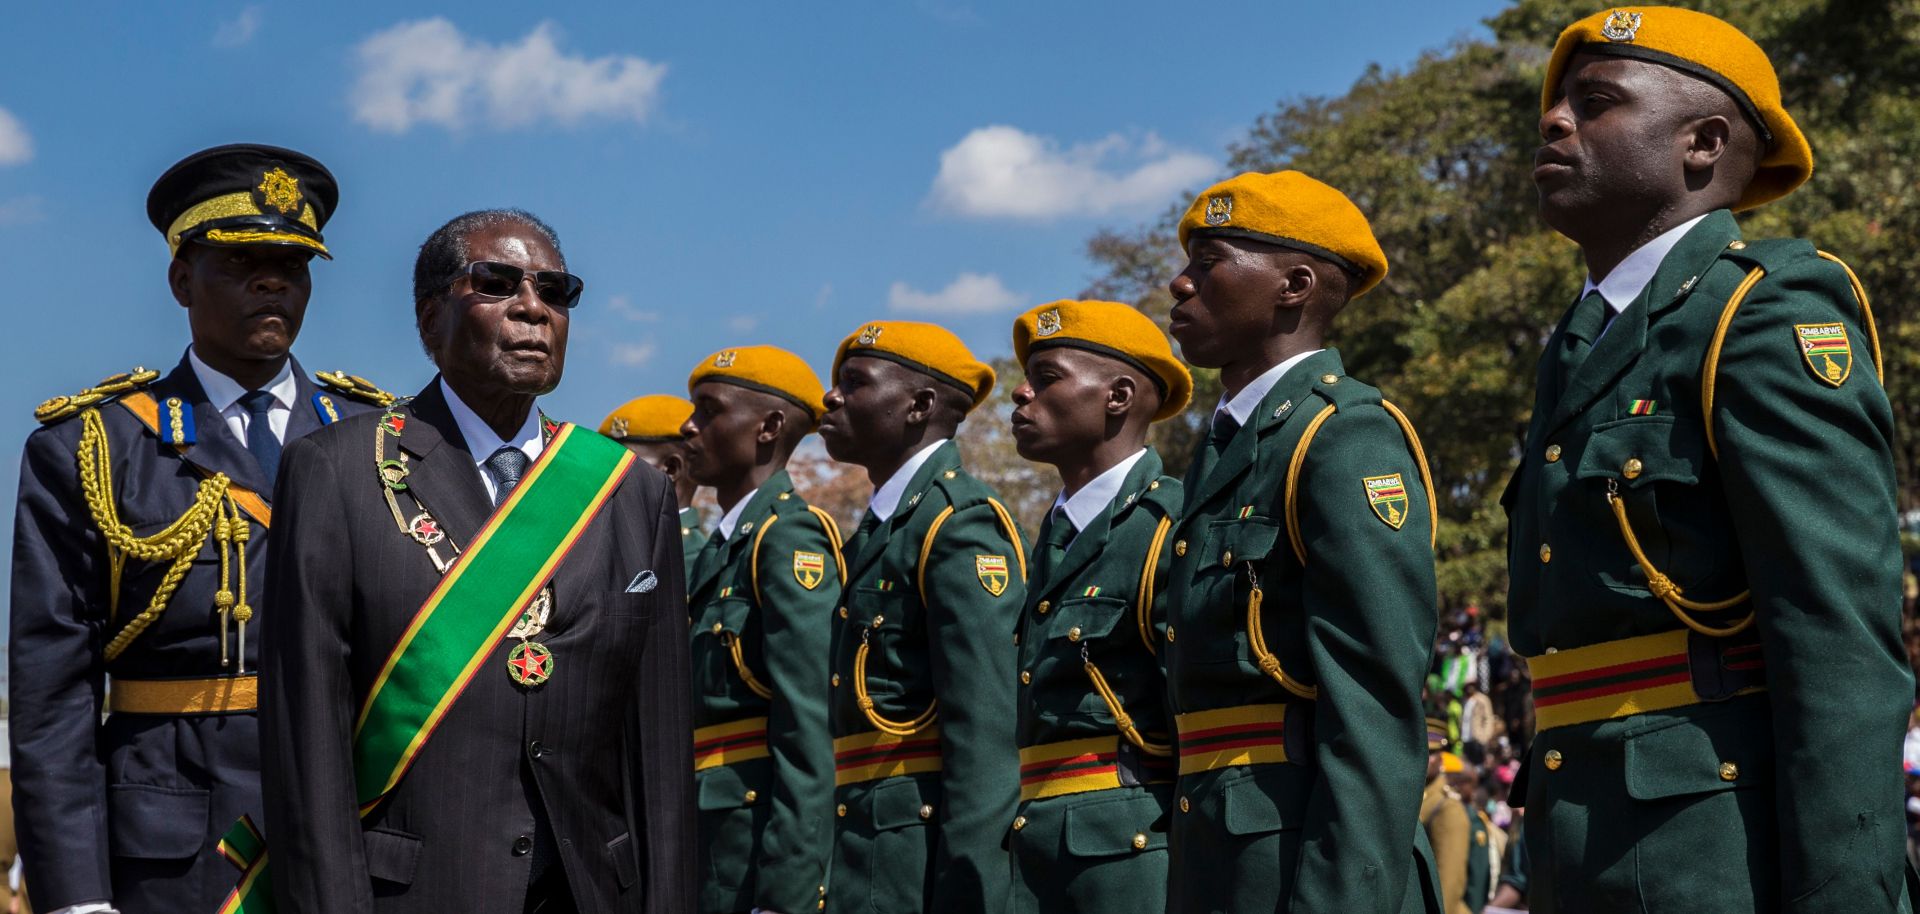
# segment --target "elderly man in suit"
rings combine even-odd
[[[535,402],[561,380],[570,315],[581,293],[551,229],[530,214],[512,210],[469,213],[443,226],[423,245],[414,275],[418,334],[441,373],[411,400],[298,443],[285,456],[269,603],[286,623],[264,644],[262,728],[271,847],[270,888],[280,911],[688,914],[694,909],[692,764],[678,508],[669,480],[610,439],[546,418]]]

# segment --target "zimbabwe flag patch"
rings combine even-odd
[[[1000,596],[1006,588],[1009,580],[1008,564],[1005,555],[976,555],[976,574],[984,589],[994,597]]]
[[[1833,387],[1840,387],[1850,374],[1853,362],[1849,337],[1843,324],[1835,322],[1830,323],[1794,325],[1804,359],[1816,378]]]
[[[1401,529],[1405,522],[1408,505],[1408,496],[1400,473],[1379,476],[1365,477],[1363,483],[1371,509],[1381,520],[1395,530]]]
[[[804,588],[810,591],[816,588],[823,578],[825,569],[824,554],[799,551],[794,551],[792,558],[792,571],[797,582]]]

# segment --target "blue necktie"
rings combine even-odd
[[[512,446],[504,446],[496,450],[484,463],[495,482],[494,504],[499,505],[518,484],[531,462],[524,452]]]
[[[248,420],[246,445],[263,471],[269,491],[274,487],[282,446],[278,437],[274,434],[269,418],[269,410],[275,404],[274,396],[263,390],[255,390],[242,395],[238,402],[247,410]]]

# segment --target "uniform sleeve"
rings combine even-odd
[[[269,545],[267,591],[260,671],[263,790],[273,889],[280,914],[323,911],[371,914],[373,903],[357,803],[351,738],[357,709],[349,672],[350,630],[354,608],[352,550],[340,547],[351,536],[338,482],[327,454],[308,437],[287,446],[278,477]]]
[[[1470,828],[1465,809],[1460,802],[1451,797],[1443,797],[1426,825],[1434,853],[1436,869],[1440,879],[1441,893],[1446,914],[1470,914],[1465,899],[1468,863],[1468,848],[1470,841]]]
[[[105,770],[96,743],[96,728],[101,718],[104,665],[100,654],[106,610],[104,548],[80,494],[73,446],[48,429],[30,436],[22,463],[15,527],[10,606],[10,735],[16,823],[26,879],[39,906],[48,909],[111,898],[108,858]]]
[[[932,867],[935,882],[929,893],[932,914],[999,914],[1009,902],[1010,876],[1003,840],[1011,823],[1018,791],[1018,758],[1015,746],[1016,652],[1012,639],[1025,590],[1020,561],[992,506],[980,504],[957,511],[940,527],[923,569],[933,683],[938,702],[945,803]],[[1001,556],[1007,564],[1007,584],[997,596],[987,588],[978,564],[980,556]]]
[[[629,793],[635,806],[636,825],[644,835],[640,859],[645,869],[643,914],[695,914],[699,886],[695,843],[688,838],[696,832],[693,771],[691,671],[690,648],[685,633],[685,573],[679,539],[678,508],[666,477],[655,476],[658,490],[647,497],[658,506],[651,523],[649,568],[664,569],[657,595],[658,616],[636,662],[635,692],[629,724],[631,765]],[[643,515],[630,519],[616,518],[616,522],[646,522]]]
[[[1899,759],[1914,686],[1900,637],[1902,557],[1898,540],[1891,412],[1846,274],[1839,266],[1808,255],[1774,270],[1754,289],[1730,325],[1717,376],[1713,421],[1726,497],[1740,544],[1761,639],[1773,715],[1781,893],[1791,911],[1834,910],[1858,905],[1900,887],[1904,827]],[[1826,356],[1819,356],[1819,376],[1801,348],[1801,327],[1842,323],[1849,343],[1851,368],[1837,387],[1827,381]]]
[[[1398,423],[1378,407],[1359,406],[1337,412],[1312,440],[1299,486],[1298,517],[1307,555],[1303,594],[1306,646],[1319,696],[1312,703],[1316,779],[1307,806],[1293,911],[1391,910],[1397,906],[1412,871],[1412,837],[1419,812],[1426,761],[1420,691],[1437,630],[1436,588],[1429,505],[1418,468]],[[1398,475],[1406,500],[1383,502],[1376,514],[1366,479]],[[1359,878],[1371,867],[1375,878]]]
[[[771,911],[802,912],[817,903],[832,843],[834,768],[831,733],[828,728],[829,641],[840,588],[841,559],[820,520],[808,511],[783,515],[767,532],[757,556],[757,595],[771,692],[768,729],[773,778],[770,819],[762,837],[755,905]],[[810,563],[816,556],[820,565],[816,572]]]

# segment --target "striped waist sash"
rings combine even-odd
[[[1036,745],[1020,749],[1021,801],[1124,787],[1120,769],[1120,737],[1104,736]],[[1157,759],[1142,753],[1140,758],[1148,778],[1153,781],[1170,780],[1173,773],[1170,759]]]
[[[727,723],[698,728],[694,732],[694,771],[698,771],[768,757],[767,731],[768,717],[755,717]]]
[[[1287,704],[1259,704],[1177,714],[1179,774],[1183,776],[1222,768],[1246,765],[1282,763],[1289,760],[1284,741]]]
[[[1733,681],[1714,688],[1701,683],[1700,657],[1694,656],[1686,629],[1546,653],[1527,660],[1533,673],[1533,693],[1538,728],[1542,730],[1679,708],[1710,699],[1701,692],[1704,686],[1714,699],[1763,691],[1759,673],[1765,667],[1759,644],[1753,641],[1711,643],[1716,676]]]
[[[834,742],[836,772],[835,779],[836,787],[862,783],[907,774],[938,772],[942,770],[939,729],[936,724],[904,738],[876,731],[836,738]]]

